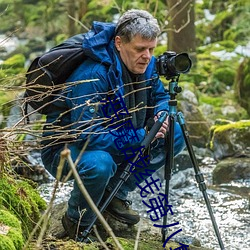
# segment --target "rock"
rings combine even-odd
[[[190,139],[191,142],[194,146],[206,148],[209,138],[209,129],[210,125],[207,120],[206,120],[197,106],[190,102],[186,101],[181,101],[181,108],[180,108],[185,118],[185,122]]]
[[[182,171],[180,171],[178,172],[172,176],[170,184],[171,189],[177,189],[187,187],[189,184],[190,186],[190,177],[193,176],[193,169],[190,168]]]
[[[231,122],[227,124],[223,125],[214,125],[211,129],[211,138],[209,147],[213,151],[214,157],[217,161],[227,157],[238,156],[245,156],[250,157],[250,120],[243,120],[236,122]]]
[[[182,99],[186,100],[193,104],[197,106],[198,104],[198,100],[195,94],[195,93],[190,90],[184,90],[182,93]]]
[[[213,183],[216,184],[227,183],[233,180],[246,179],[250,179],[250,158],[243,157],[239,158],[233,158],[229,157],[219,162],[216,166],[213,172]]]

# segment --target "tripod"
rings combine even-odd
[[[197,161],[191,145],[187,129],[185,123],[183,115],[179,112],[176,111],[177,101],[175,98],[177,94],[181,92],[182,89],[178,86],[178,77],[176,80],[172,79],[169,84],[169,92],[170,96],[169,105],[169,113],[165,112],[162,112],[159,118],[150,130],[150,131],[141,144],[143,146],[142,150],[138,152],[131,163],[129,162],[120,177],[119,181],[99,210],[101,213],[105,210],[119,190],[123,184],[123,183],[127,181],[130,176],[135,168],[135,164],[141,154],[143,154],[148,148],[158,132],[166,118],[169,117],[169,130],[168,135],[166,139],[168,150],[166,154],[165,169],[165,194],[168,195],[169,193],[169,183],[171,178],[174,161],[174,123],[177,116],[184,137],[189,154],[194,167],[196,180],[199,185],[199,188],[202,193],[206,203],[207,208],[209,212],[210,216],[221,250],[225,249],[223,244],[209,200],[206,191],[206,187],[203,176],[199,169]],[[97,216],[95,216],[91,223],[84,231],[80,240],[85,241],[90,233],[97,219]],[[163,226],[167,224],[167,214],[163,218],[162,241],[165,242],[167,229]],[[167,201],[165,199],[165,207]]]
[[[199,188],[203,195],[213,226],[215,232],[220,246],[221,250],[225,250],[220,234],[214,215],[212,209],[206,190],[206,186],[203,175],[200,170],[190,141],[189,134],[187,130],[183,114],[181,112],[177,112],[177,104],[176,95],[182,91],[181,87],[178,86],[178,81],[179,77],[176,79],[172,79],[169,83],[169,92],[170,96],[169,105],[169,112],[168,116],[169,122],[169,131],[166,140],[168,151],[166,152],[165,171],[165,193],[168,197],[169,191],[169,185],[172,173],[174,162],[174,125],[176,117],[180,125],[189,155],[194,168],[196,181],[197,181]],[[167,227],[164,228],[165,225],[167,225],[167,213],[163,218],[162,238],[162,242],[165,242],[167,230]],[[165,207],[167,202],[165,199]]]

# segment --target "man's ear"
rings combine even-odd
[[[120,36],[116,36],[115,39],[115,45],[117,50],[120,51],[121,44],[122,42]]]

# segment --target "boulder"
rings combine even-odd
[[[221,160],[228,157],[240,157],[238,156],[250,157],[250,120],[241,120],[243,121],[233,122],[228,121],[227,123],[223,122],[222,124],[218,124],[218,123],[211,127],[210,140],[209,148],[213,151],[214,157],[217,160]]]
[[[180,108],[185,118],[185,122],[190,139],[190,141],[193,146],[205,148],[209,140],[209,131],[210,125],[196,105],[190,102],[186,101],[181,101],[181,108]]]
[[[213,172],[213,183],[216,184],[227,183],[234,180],[242,180],[250,179],[250,158],[243,157],[237,158],[233,158],[229,157],[219,162],[216,166]]]

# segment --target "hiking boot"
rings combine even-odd
[[[140,217],[138,213],[130,208],[131,204],[132,206],[132,201],[126,200],[122,200],[115,197],[113,199],[108,206],[105,211],[117,220],[123,223],[125,223],[131,225],[137,224],[140,220]]]
[[[89,234],[89,236],[85,239],[82,234],[84,234],[83,233],[87,227],[85,227],[81,226],[70,218],[67,216],[66,212],[62,218],[62,224],[64,228],[65,232],[65,237],[68,236],[69,238],[74,240],[80,242],[90,243],[98,240],[93,234]]]

